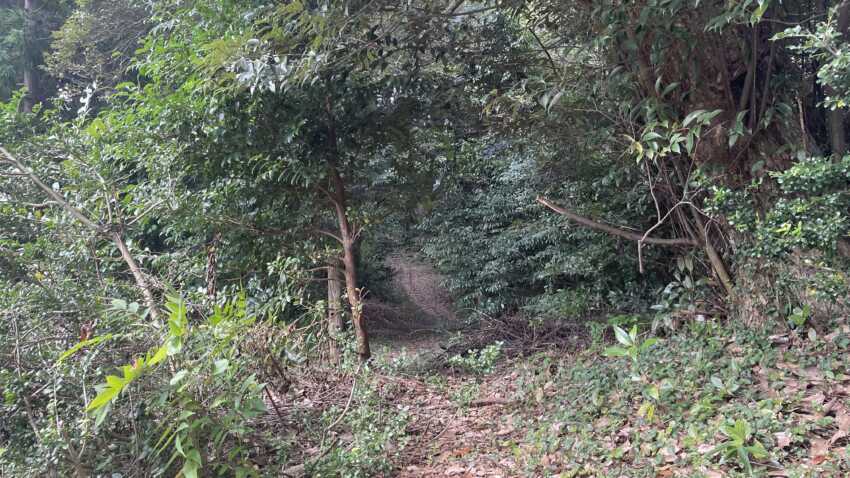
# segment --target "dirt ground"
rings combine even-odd
[[[406,478],[421,477],[503,477],[516,476],[516,465],[512,459],[512,436],[516,433],[512,403],[515,376],[506,367],[489,375],[478,377],[445,371],[437,384],[423,376],[403,377],[406,392],[399,397],[398,404],[407,408],[412,417],[409,433],[413,438],[406,448],[405,459],[397,476]],[[404,293],[415,308],[412,318],[392,327],[392,332],[383,338],[385,359],[391,359],[403,354],[411,361],[426,360],[443,352],[441,346],[449,337],[449,330],[460,327],[448,294],[441,285],[442,278],[429,266],[408,255],[398,255],[389,259],[388,264],[394,271],[395,287]]]

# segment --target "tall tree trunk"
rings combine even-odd
[[[328,302],[327,323],[330,340],[329,354],[332,363],[339,363],[341,358],[339,339],[343,324],[341,304],[342,294],[339,267],[335,259],[330,261],[327,267],[327,298]]]
[[[211,304],[215,304],[217,293],[217,254],[221,238],[221,232],[215,232],[207,246],[207,262],[205,278],[207,287],[207,298]]]
[[[346,209],[346,198],[345,185],[339,172],[335,166],[330,167],[331,178],[334,186],[333,197],[333,202],[340,232],[340,238],[343,250],[343,264],[347,298],[351,311],[352,323],[354,327],[357,344],[358,354],[364,362],[371,357],[368,335],[363,318],[363,307],[361,293],[358,282],[355,246],[357,234],[353,229],[348,219]]]
[[[23,99],[21,108],[26,112],[31,112],[37,97],[37,75],[34,54],[28,47],[24,53],[25,57],[25,65],[23,73],[23,83],[27,90],[26,96]],[[33,26],[34,21],[33,14],[34,5],[33,4],[34,0],[24,0],[26,45],[30,45],[35,34]]]
[[[845,126],[846,114],[843,109],[836,108],[830,109],[827,113],[827,119],[829,131],[831,152],[835,156],[841,157],[845,155],[848,150]],[[850,0],[845,0],[836,7],[837,13],[837,29],[843,41],[847,41],[850,27]],[[836,95],[835,90],[830,86],[825,85],[824,90],[828,96],[832,96]]]

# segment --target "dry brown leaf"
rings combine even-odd
[[[469,453],[472,449],[471,447],[462,447],[453,450],[449,452],[449,455],[460,458],[464,456]]]
[[[818,406],[823,404],[825,400],[824,392],[820,391],[803,399],[804,402],[808,402],[812,406]]]
[[[466,468],[462,466],[452,466],[450,467],[445,469],[444,475],[448,476],[453,476],[460,475],[466,473]]]
[[[836,411],[836,422],[838,429],[829,440],[829,445],[832,445],[840,439],[846,437],[850,431],[850,413],[847,409],[842,407]]]
[[[816,438],[811,440],[810,457],[812,464],[816,465],[821,463],[825,461],[829,452],[829,443],[827,440]]]
[[[550,425],[550,429],[552,433],[559,436],[564,426],[564,422],[555,422]]]
[[[836,410],[836,422],[839,430],[846,432],[850,432],[850,411],[846,408],[842,407]]]
[[[715,445],[706,444],[702,444],[697,447],[697,451],[701,454],[705,454],[710,452],[711,451],[715,448]]]
[[[656,470],[656,477],[659,478],[668,478],[673,476],[674,472],[671,466],[667,466],[661,467]]]
[[[784,448],[790,445],[792,438],[789,432],[779,432],[774,434],[774,436],[776,439],[778,448]]]
[[[778,398],[779,394],[770,384],[768,380],[765,376],[759,376],[757,385],[759,389],[769,397],[772,398]]]
[[[810,367],[803,370],[802,371],[803,376],[811,381],[816,382],[822,382],[824,379],[822,372],[818,368],[814,367]]]
[[[776,367],[781,370],[786,370],[793,371],[799,369],[799,365],[787,362],[776,362]]]
[[[823,407],[824,412],[827,413],[833,410],[837,410],[838,409],[840,405],[838,399],[834,398],[833,399],[826,403]]]

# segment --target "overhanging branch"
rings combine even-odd
[[[671,246],[684,246],[695,247],[699,245],[696,241],[686,238],[676,238],[670,239],[645,237],[645,235],[604,224],[574,213],[560,206],[541,196],[537,196],[537,202],[557,213],[564,216],[572,221],[589,228],[627,239],[645,244],[651,244]]]

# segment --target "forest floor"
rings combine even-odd
[[[505,353],[497,361],[470,361],[468,367],[454,367],[449,357],[464,355],[471,331],[458,320],[435,272],[406,255],[390,259],[397,286],[414,306],[409,323],[397,325],[378,340],[377,360],[385,377],[386,397],[399,409],[408,412],[408,425],[392,477],[513,477],[517,476],[598,477],[717,477],[733,476],[812,477],[850,476],[850,363],[847,352],[850,341],[850,330],[845,319],[779,332],[749,325],[710,321],[692,323],[680,330],[665,332],[657,343],[633,359],[604,357],[610,336],[564,338],[532,353]],[[636,321],[633,325],[645,332],[649,325]]]
[[[483,379],[447,369],[423,377],[419,374],[407,375],[416,394],[409,394],[403,404],[412,413],[408,434],[415,439],[407,447],[398,477],[508,477],[516,466],[511,457],[507,438],[516,431],[511,422],[512,378],[506,366]],[[447,293],[440,284],[442,279],[430,266],[420,263],[410,256],[394,256],[387,261],[394,273],[394,285],[417,309],[413,320],[386,339],[382,360],[390,362],[425,365],[442,355],[451,339],[451,331],[462,327]]]
[[[321,413],[324,431],[302,442],[301,455],[292,455],[294,463],[310,463],[308,476],[374,477],[603,477],[607,478],[850,477],[850,326],[845,318],[807,323],[798,329],[709,319],[688,321],[676,330],[660,329],[650,335],[647,319],[636,316],[613,316],[624,329],[635,331],[634,346],[621,344],[621,353],[612,354],[611,320],[586,323],[582,335],[574,325],[551,329],[523,320],[490,319],[467,323],[458,318],[436,272],[407,255],[389,259],[400,300],[393,303],[369,302],[375,358],[368,369],[306,369],[279,402],[289,409]],[[299,423],[286,423],[288,429],[299,430]]]

